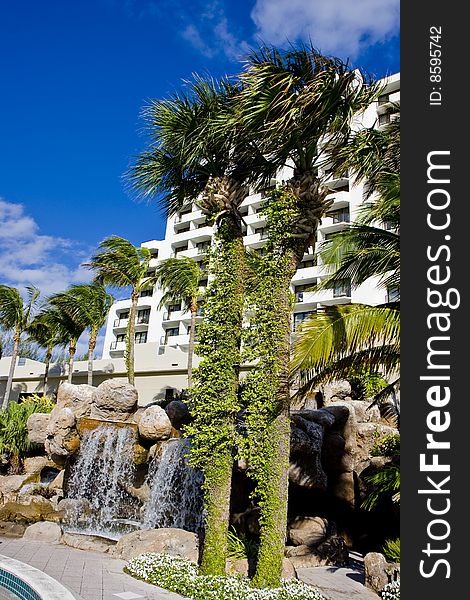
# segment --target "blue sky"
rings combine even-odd
[[[215,76],[239,71],[240,56],[260,41],[280,45],[308,38],[325,53],[339,55],[379,77],[399,71],[399,0],[237,0],[191,0],[23,0],[19,2],[0,0],[0,282],[21,287],[33,282],[46,294],[89,279],[90,275],[79,266],[102,239],[114,233],[137,243],[164,235],[164,222],[156,206],[133,201],[124,189],[122,175],[132,159],[146,144],[139,113],[147,99],[167,96],[194,72],[208,71]]]

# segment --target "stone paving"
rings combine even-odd
[[[76,549],[63,545],[0,536],[0,559],[2,554],[28,564],[43,571],[60,582],[74,594],[77,600],[182,600],[181,596],[134,579],[123,572],[125,561],[112,558],[104,554]],[[327,600],[378,600],[378,596],[363,586],[363,572],[359,565],[348,568],[326,567],[303,568],[297,570],[299,579],[318,588]]]

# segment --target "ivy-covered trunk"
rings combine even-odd
[[[232,471],[236,441],[235,419],[240,407],[238,391],[239,384],[238,380],[244,295],[245,254],[241,225],[235,214],[227,213],[220,217],[211,253],[209,269],[210,276],[204,304],[204,320],[198,329],[198,355],[202,360],[193,375],[193,385],[190,395],[190,403],[194,421],[187,431],[193,438],[192,455],[193,464],[201,469],[204,475],[205,535],[200,571],[208,575],[224,575],[226,565]]]
[[[256,259],[254,284],[247,298],[247,303],[252,312],[248,337],[249,342],[247,358],[257,359],[257,365],[247,378],[242,401],[246,407],[248,475],[255,481],[254,497],[260,506],[260,545],[253,583],[259,587],[274,587],[279,586],[287,531],[288,479],[290,444],[290,396],[289,373],[292,307],[289,287],[304,252],[315,237],[320,214],[324,214],[327,204],[323,201],[327,191],[319,192],[319,183],[308,174],[301,183],[297,181],[286,190],[275,192],[263,211],[266,218],[269,237],[265,249],[265,255]]]

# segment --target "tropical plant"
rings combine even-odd
[[[384,554],[386,558],[394,562],[400,563],[400,541],[399,537],[394,539],[388,539],[385,543],[383,549]]]
[[[355,134],[344,147],[335,151],[335,167],[340,173],[350,168],[356,181],[366,179],[369,198],[374,193],[376,198],[362,207],[358,220],[350,228],[334,235],[331,240],[323,245],[320,253],[321,261],[330,268],[330,273],[316,288],[328,288],[347,278],[354,289],[375,275],[378,286],[398,288],[400,280],[400,241],[399,237],[400,215],[399,172],[400,168],[399,125],[397,121],[384,130],[366,129]],[[399,302],[395,301],[376,307],[361,305],[329,307],[303,323],[296,345],[292,366],[293,372],[300,373],[302,384],[298,394],[302,395],[324,380],[336,378],[353,378],[363,371],[394,373],[399,367],[400,333]],[[396,379],[381,390],[376,390],[374,403],[383,405],[400,381]],[[400,411],[388,403],[384,413],[398,421]]]
[[[256,558],[258,551],[258,543],[254,540],[242,534],[238,534],[233,526],[229,528],[228,539],[228,557],[234,559],[245,559],[252,560]]]
[[[45,366],[43,382],[43,388],[45,393],[47,393],[48,375],[54,349],[57,346],[63,346],[69,341],[60,325],[59,320],[53,314],[54,309],[46,308],[36,315],[28,327],[27,333],[29,338],[34,342],[45,349]]]
[[[311,45],[282,51],[272,48],[260,50],[248,57],[245,71],[242,75],[243,87],[240,96],[243,124],[256,135],[274,170],[291,167],[294,175],[266,203],[265,216],[271,223],[270,237],[277,232],[271,251],[272,255],[283,266],[277,277],[270,277],[273,285],[271,297],[276,299],[271,312],[281,316],[277,325],[272,318],[273,335],[278,341],[276,349],[271,345],[268,352],[277,354],[273,362],[268,356],[263,368],[271,361],[270,378],[278,384],[277,393],[271,393],[271,410],[259,411],[259,405],[248,404],[248,435],[255,438],[263,455],[276,439],[275,457],[267,464],[257,461],[258,469],[252,471],[256,484],[255,494],[262,500],[260,521],[261,529],[260,549],[254,581],[258,586],[274,586],[278,584],[281,572],[287,517],[287,491],[290,437],[289,414],[290,400],[288,367],[290,350],[289,322],[290,308],[289,288],[290,282],[307,248],[315,243],[318,225],[330,204],[327,197],[330,192],[319,169],[325,164],[325,156],[348,139],[352,116],[367,107],[377,93],[377,87],[340,60],[323,56]],[[257,454],[257,447],[253,444],[252,453]]]
[[[372,510],[377,507],[379,503],[389,498],[394,502],[398,503],[400,500],[400,468],[398,464],[391,463],[387,465],[375,473],[364,477],[365,481],[372,489],[360,506],[367,510]]]
[[[99,331],[106,321],[107,316],[114,299],[101,284],[95,283],[91,284],[72,285],[66,292],[60,296],[55,298],[54,302],[57,307],[60,303],[60,309],[66,314],[75,322],[80,323],[86,327],[90,332],[88,344],[88,368],[87,381],[88,385],[93,385],[93,366],[94,352]]]
[[[58,335],[61,340],[67,340],[68,346],[68,383],[72,383],[74,362],[78,340],[85,330],[87,326],[87,324],[81,315],[70,310],[70,307],[77,301],[70,289],[54,294],[48,298],[48,305],[46,309],[48,313],[47,319],[53,327],[57,328]]]
[[[22,468],[23,459],[32,448],[33,446],[28,438],[27,421],[30,415],[38,412],[47,413],[51,411],[54,406],[53,402],[50,398],[35,395],[20,403],[10,403],[7,410],[0,412],[0,453],[7,453],[11,455],[10,459],[11,469],[14,473],[20,473]]]
[[[201,569],[205,574],[220,575],[225,572],[232,467],[236,444],[235,417],[240,407],[238,392],[245,266],[242,220],[239,208],[248,191],[248,184],[258,177],[258,166],[268,167],[269,163],[258,148],[256,137],[243,127],[237,117],[239,85],[225,80],[219,81],[196,77],[186,85],[186,91],[176,94],[172,99],[151,102],[144,111],[151,140],[149,149],[140,155],[128,175],[132,188],[148,198],[156,197],[169,215],[195,202],[204,213],[208,224],[214,224],[215,230],[209,262],[210,279],[205,298],[203,322],[198,329],[200,365],[194,373],[190,402],[194,419],[191,428],[193,437],[192,460],[203,471],[206,514],[206,527]]]
[[[5,331],[12,331],[13,335],[13,346],[9,372],[2,404],[2,410],[8,409],[11,390],[21,337],[29,325],[33,316],[33,311],[36,305],[40,293],[38,289],[33,286],[26,286],[27,297],[24,302],[19,291],[15,288],[4,285],[0,285],[0,324]]]
[[[201,268],[198,262],[191,258],[187,257],[169,258],[160,262],[156,270],[156,276],[158,285],[165,291],[159,303],[159,309],[166,305],[181,302],[183,311],[190,311],[191,317],[191,321],[189,329],[189,337],[188,360],[187,366],[188,372],[188,388],[192,387],[192,369],[195,339],[196,318],[200,303],[200,287],[201,281],[207,276]]]
[[[126,354],[125,354],[127,373],[129,383],[134,384],[135,378],[135,326],[138,302],[142,289],[155,285],[156,281],[155,272],[148,269],[153,255],[147,247],[136,247],[129,241],[118,236],[111,236],[100,242],[98,251],[94,254],[89,263],[83,265],[95,271],[94,282],[116,288],[130,288],[131,303],[126,334]]]
[[[380,438],[375,442],[370,451],[370,456],[378,456],[395,457],[400,455],[400,434],[396,433],[390,433]]]

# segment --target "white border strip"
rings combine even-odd
[[[0,554],[0,567],[19,578],[27,584],[45,600],[76,600],[75,596],[66,588],[57,581],[42,571],[27,564],[5,556]]]

